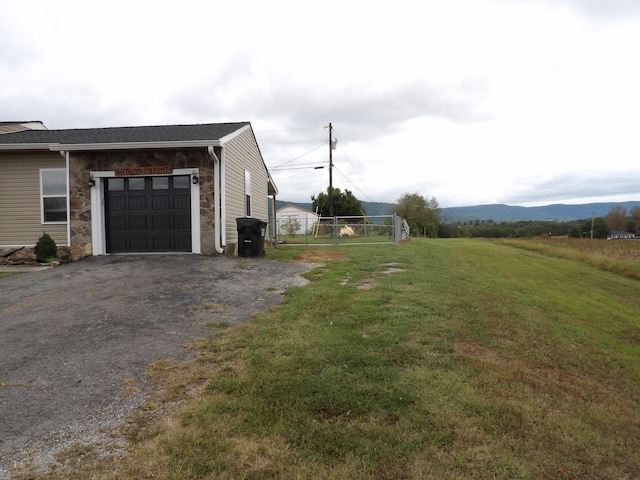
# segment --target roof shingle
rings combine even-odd
[[[219,140],[251,123],[247,122],[236,122],[234,123],[223,123],[180,125],[140,126],[128,127],[94,128],[82,129],[48,130],[28,130],[12,133],[7,133],[0,137],[0,145],[25,144],[92,144],[166,142]]]

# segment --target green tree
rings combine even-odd
[[[280,233],[289,235],[290,237],[294,237],[300,231],[301,225],[296,216],[290,216],[280,223]]]
[[[343,192],[338,188],[333,188],[333,214],[336,216],[360,216],[364,215],[363,207],[360,201],[355,197],[351,191],[347,189]],[[321,192],[317,195],[311,195],[312,205],[312,211],[318,211],[319,216],[326,217],[330,216],[329,199],[329,188],[327,188],[327,193]]]
[[[610,232],[609,228],[604,218],[602,217],[598,217],[593,220],[593,239],[606,239]],[[585,238],[591,238],[592,220],[586,220],[582,225],[582,231]]]
[[[394,210],[395,214],[405,219],[409,225],[411,235],[418,236],[437,237],[438,227],[440,220],[440,208],[435,196],[427,199],[416,193],[405,193],[398,199],[397,204]]]
[[[575,225],[569,229],[568,233],[568,237],[573,238],[582,238],[582,231],[580,227],[581,226]]]
[[[624,230],[627,222],[627,210],[623,206],[617,205],[610,209],[608,213],[605,217],[605,220],[609,229],[614,230]]]
[[[640,206],[634,206],[629,210],[629,214],[631,219],[635,225],[635,226],[634,230],[628,230],[630,231],[637,232],[640,228]]]

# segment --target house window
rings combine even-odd
[[[67,222],[67,192],[66,169],[40,169],[41,177],[42,217],[42,223]]]
[[[246,217],[251,217],[251,176],[250,172],[245,170],[245,201],[246,209],[245,213]]]

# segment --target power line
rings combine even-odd
[[[310,143],[314,143],[318,142],[318,139],[308,139],[310,140],[289,141],[275,141],[269,142],[261,141],[260,144],[295,144]]]
[[[338,174],[348,183],[356,190],[357,190],[368,200],[373,202],[372,198],[368,195],[352,181],[339,169],[334,165],[334,167]]]
[[[348,142],[344,142],[340,136],[340,145],[345,147],[345,151],[344,151],[346,160],[350,163],[354,170],[358,175],[360,177],[360,172],[363,172],[365,169],[364,165],[347,149]],[[371,193],[366,188],[366,182],[364,182],[366,192],[352,181],[342,172],[340,172],[341,176],[356,189],[362,193],[369,201],[373,201]],[[359,165],[354,165],[351,159],[352,155]],[[361,178],[360,178],[361,182],[359,183],[363,183]]]
[[[282,168],[284,167],[275,167],[270,169],[270,171],[283,171],[290,170],[305,169],[314,168],[319,169],[324,168],[325,162],[316,161],[316,162],[305,163],[290,167]]]
[[[299,156],[281,164],[273,167],[271,168],[274,169],[280,168],[293,162],[317,150],[322,147],[326,144],[326,140],[319,145],[311,150]]]
[[[315,126],[313,127],[303,127],[295,129],[288,129],[266,130],[257,130],[253,131],[257,134],[260,133],[283,132],[300,131],[314,130],[318,130],[321,128],[316,126]]]

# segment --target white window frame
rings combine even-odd
[[[66,224],[69,215],[68,208],[69,208],[68,181],[66,180],[67,172],[66,168],[48,168],[46,169],[40,169],[40,199],[41,221],[42,224]],[[65,212],[65,220],[55,221],[45,221],[45,209],[44,202],[45,198],[64,198]],[[63,172],[65,176],[65,190],[64,194],[44,194],[44,175],[49,172]]]
[[[245,169],[245,217],[251,217],[252,210],[251,187],[251,172]]]

